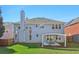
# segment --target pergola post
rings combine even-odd
[[[44,38],[45,35],[42,35],[42,42],[41,47],[44,47],[44,39],[48,39],[49,37],[49,41],[51,39],[50,35],[49,35]],[[68,46],[67,45],[66,39],[66,35],[64,34],[54,34],[52,35],[57,35],[65,37],[64,38],[64,47]]]
[[[64,47],[66,47],[66,35],[63,36],[65,36],[64,43]]]

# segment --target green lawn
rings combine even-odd
[[[50,48],[41,48],[39,44],[14,44],[16,45],[12,45],[7,47],[0,47],[0,54],[79,54],[79,45],[78,44],[74,46],[75,45],[71,45],[74,47],[70,48],[58,48],[54,47]]]

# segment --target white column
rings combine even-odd
[[[44,36],[42,34],[42,48],[43,46],[43,38]]]
[[[64,35],[65,39],[64,40],[64,47],[66,47],[66,35]]]
[[[25,14],[24,10],[21,10],[20,15],[20,34],[19,38],[20,42],[25,42],[25,30],[24,32],[25,29],[24,24],[25,18]]]

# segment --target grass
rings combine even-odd
[[[54,47],[50,48],[42,48],[41,49],[40,44],[14,44],[16,45],[12,45],[7,47],[0,47],[0,54],[79,54],[79,45],[77,44],[72,44],[72,48],[61,48],[57,47],[59,48]]]

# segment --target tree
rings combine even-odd
[[[5,27],[3,25],[3,19],[1,15],[2,11],[1,13],[1,8],[0,10],[0,37],[2,37],[4,32],[5,32]]]
[[[0,29],[0,37],[2,37],[4,32],[5,32],[5,27],[3,25]]]

